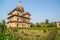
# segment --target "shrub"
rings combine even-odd
[[[35,37],[40,37],[40,35],[35,35]]]
[[[46,33],[46,30],[43,30],[44,33]]]
[[[56,24],[54,23],[51,23],[47,24],[47,27],[56,27]]]
[[[24,31],[21,32],[24,33]]]
[[[28,36],[30,34],[24,33],[24,36]]]
[[[36,27],[41,27],[40,23],[36,23]]]
[[[32,22],[30,26],[31,27],[35,27],[35,26]]]

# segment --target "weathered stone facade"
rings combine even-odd
[[[60,22],[56,22],[58,28],[59,26],[60,28]]]
[[[29,12],[24,12],[24,8],[22,6],[20,2],[15,9],[11,11],[8,15],[8,16],[7,20],[8,18],[7,27],[30,27],[30,16],[31,16]]]

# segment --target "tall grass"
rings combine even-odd
[[[50,28],[52,27],[48,28],[16,28],[18,29],[14,28],[10,28],[8,30],[7,28],[6,35],[5,39],[8,40],[52,40],[56,38],[54,38],[56,34],[56,28]]]

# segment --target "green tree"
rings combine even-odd
[[[5,34],[5,26],[6,28],[5,24],[5,20],[2,20],[0,23],[0,40],[4,40]]]
[[[35,26],[32,22],[30,25],[31,27],[35,27]]]
[[[48,24],[49,22],[48,18],[47,20],[46,18],[45,23]]]
[[[46,26],[49,27],[56,27],[56,23],[50,23]]]
[[[6,27],[6,25],[4,24],[6,24],[5,20],[2,20],[0,28],[1,27],[2,28],[2,32],[4,32]]]
[[[40,23],[36,23],[36,27],[41,27]]]

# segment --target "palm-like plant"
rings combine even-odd
[[[5,25],[5,20],[2,20],[0,23],[0,33],[1,31],[0,36],[0,40],[4,40],[5,30],[6,26]]]
[[[2,20],[2,22],[0,22],[0,27],[2,30],[3,33],[6,27],[5,24],[6,23],[5,20]]]

